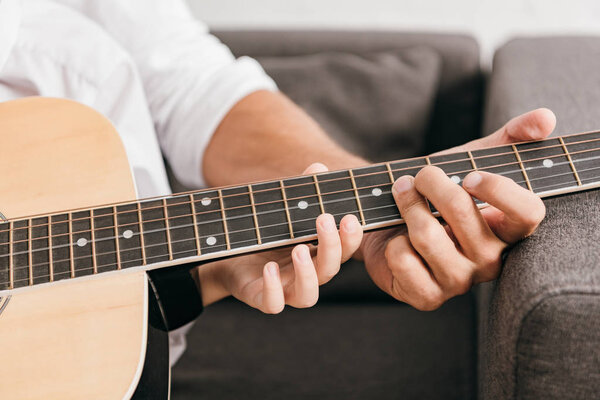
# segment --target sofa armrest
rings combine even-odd
[[[600,228],[600,191],[595,190],[546,200],[547,217],[535,234],[515,247],[509,254],[497,285],[480,288],[480,397],[486,399],[542,399],[595,398],[600,392]],[[552,109],[559,118],[555,135],[600,128],[600,38],[540,38],[512,40],[496,53],[489,89],[484,128],[489,132],[499,127],[510,118],[531,109],[544,106]]]

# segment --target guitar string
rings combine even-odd
[[[175,220],[179,218],[192,217],[194,214],[181,214],[183,215],[170,216],[148,220],[142,220],[142,223],[163,222],[167,220]],[[47,226],[72,222],[77,220],[88,221],[93,217],[88,217],[84,218],[49,222],[49,224],[31,225],[31,229],[41,226]],[[321,197],[334,194],[353,192],[353,189],[322,193]],[[239,216],[226,217],[226,221],[230,221],[253,216],[253,214],[246,214]],[[504,166],[516,165],[520,163],[507,163],[505,164],[492,166],[485,168],[479,168],[477,170],[498,168]],[[288,203],[292,200],[306,199],[316,197],[317,193],[310,195],[297,197],[288,199]],[[536,179],[546,179],[564,175],[569,175],[574,174],[571,170],[569,173],[551,175],[538,178]],[[500,172],[499,175],[508,175],[514,173],[522,173],[522,169]],[[459,171],[451,172],[448,175],[456,175],[476,171],[472,169]],[[358,190],[365,190],[391,184],[389,183],[362,187]],[[128,226],[139,225],[139,221],[135,222],[119,224],[119,229]],[[258,206],[283,202],[283,199],[269,202],[257,203],[254,206]],[[204,214],[221,212],[219,208],[215,210],[205,211],[195,214],[197,216]],[[21,227],[13,227],[12,232],[20,230],[29,231],[29,225]],[[224,209],[226,211],[250,207],[250,205],[243,205]],[[201,224],[208,224],[218,222],[223,222],[222,218],[214,220],[202,221]],[[582,162],[596,159],[597,157],[590,157],[582,159],[572,161],[574,162]],[[93,218],[112,218],[112,213],[99,216],[94,216]],[[96,232],[109,229],[114,229],[114,226],[93,229]],[[69,235],[69,232],[62,234],[51,235],[53,239]],[[49,239],[51,236],[40,236],[31,239],[34,240]],[[525,169],[528,170],[547,168],[543,166],[533,166]],[[29,238],[16,241],[12,241],[13,245],[17,243],[29,242]],[[263,214],[282,211],[280,210],[271,210],[273,211],[260,212],[256,214],[257,216]],[[122,214],[128,213],[137,215],[137,209],[122,212]],[[570,161],[552,164],[555,166],[570,164]],[[343,201],[356,200],[356,197],[340,199],[339,201]],[[91,229],[78,231],[79,234],[91,232]],[[182,202],[175,205],[188,205],[192,202]],[[564,157],[563,154],[544,158],[545,159],[556,157]],[[525,162],[538,161],[542,159],[526,160]],[[10,242],[0,242],[0,245],[6,245]],[[293,205],[290,209],[297,209]],[[596,151],[594,150],[588,150],[584,152]],[[7,232],[10,230],[3,230],[2,232]],[[516,183],[526,183],[524,181]],[[359,194],[359,198],[364,197]],[[387,173],[380,173],[387,175]]]
[[[392,222],[399,219],[400,215],[397,213],[389,216],[382,216],[373,218],[371,224],[380,220],[388,221]],[[169,254],[163,254],[159,255],[147,257],[145,259],[160,258],[168,258]],[[191,249],[172,253],[173,254],[180,254],[196,252],[196,249]],[[124,261],[124,263],[129,263],[143,261],[143,257]],[[31,279],[49,278],[50,274],[34,276]],[[29,281],[29,277],[13,280],[13,284],[18,282]],[[116,267],[116,264],[112,263],[97,266],[96,268],[101,268],[113,266]],[[234,244],[249,242],[254,242],[256,239],[248,239],[235,242]],[[52,276],[68,274],[70,278],[71,270],[68,271],[60,272],[54,274]],[[305,229],[296,233],[314,233],[314,229]],[[94,267],[84,268],[74,270],[80,272],[86,271],[90,271],[94,269]],[[0,282],[0,285],[10,285],[10,280],[8,281]],[[386,208],[395,207],[395,205],[389,205],[375,208]],[[264,238],[269,238],[281,236],[284,234],[280,234],[276,235],[271,235]],[[91,255],[79,257],[77,259],[91,257]],[[543,187],[545,188],[553,186],[557,186],[557,184],[550,185]],[[139,247],[125,250],[135,250],[140,249]],[[344,213],[335,214],[336,216],[343,215],[347,215]],[[63,262],[70,261],[70,259],[60,260]],[[115,254],[115,252],[110,252],[102,254]],[[37,264],[36,266],[44,265],[45,266],[49,266],[45,264]],[[21,269],[30,268],[27,266],[19,268]],[[116,271],[117,269],[109,271],[102,271],[105,272],[109,272]],[[278,248],[285,247],[286,245],[278,246]],[[593,181],[596,179],[592,178],[587,180]],[[184,241],[189,241],[194,239],[187,239]],[[154,247],[159,245],[150,245]],[[245,245],[239,248],[247,247]],[[77,276],[74,278],[78,278],[82,276]],[[277,224],[280,225],[288,225],[286,224]],[[166,244],[158,244],[163,246]],[[94,274],[86,274],[85,276]],[[142,265],[135,265],[137,267]],[[582,182],[586,180],[585,178]],[[218,251],[213,253],[218,253]]]
[[[47,223],[17,227],[6,229],[0,232],[16,231],[39,227],[48,227],[52,224],[64,223],[89,220],[92,217],[84,217],[80,218],[74,218],[57,221],[52,221],[49,219]],[[490,170],[506,166],[519,165],[522,163],[516,162],[512,162],[496,165],[459,171],[449,172],[448,175],[455,175],[473,171]],[[145,223],[160,221],[164,221],[193,215],[191,214],[185,214],[183,215],[162,217],[152,220],[142,221]],[[137,208],[134,210],[127,210],[109,214],[98,215],[94,215],[93,218],[111,217],[115,214],[137,213]],[[527,163],[559,157],[566,157],[565,153],[536,159],[524,160],[522,162]],[[353,192],[353,189],[346,189],[320,194],[323,196],[347,192]],[[288,198],[288,203],[293,200],[297,200],[314,197],[316,194]],[[275,200],[273,201],[256,203],[255,206],[259,206],[283,202],[283,200]],[[572,155],[592,152],[600,150],[600,149],[592,149],[568,153]],[[197,212],[195,215],[199,216],[220,211],[220,209]],[[228,207],[224,208],[224,211],[229,211],[237,209],[249,207],[249,205],[240,205],[242,206]],[[425,166],[412,167],[392,170],[394,172],[405,170],[421,169]],[[171,206],[190,205],[191,201],[184,201],[184,202],[168,204]],[[29,220],[25,219],[1,221],[0,225],[8,225],[8,222],[23,221]],[[153,209],[164,209],[164,206],[142,208],[142,212]],[[389,175],[389,171],[383,171],[370,174],[368,175]],[[357,188],[361,190],[373,188],[384,184]],[[598,158],[596,157],[580,160],[572,160],[573,163]],[[506,174],[510,173],[523,172],[520,168],[519,170],[504,172]],[[316,184],[312,182],[306,184],[296,185],[299,186],[311,186]],[[249,191],[245,193],[239,193],[231,196],[237,196],[248,195]],[[526,167],[525,170],[531,170],[539,167]],[[46,239],[50,236],[42,236],[35,239]],[[571,162],[557,163],[553,165],[563,165]],[[367,175],[356,175],[355,178],[361,178]],[[137,223],[121,224],[120,226],[132,225]],[[278,188],[268,190],[279,191],[282,189]],[[550,178],[554,175],[550,175],[544,178]],[[236,217],[230,217],[226,219],[233,219]],[[111,229],[109,227],[100,229]],[[79,231],[82,233],[90,231],[86,231]],[[51,237],[56,237],[60,235],[54,235]],[[324,180],[322,183],[329,182]],[[6,244],[6,242],[0,244],[1,245]]]
[[[175,199],[181,196],[189,198],[189,194],[197,196],[203,194],[200,192],[214,192],[219,188],[180,193],[176,194],[132,201],[124,202],[121,204],[128,205],[135,205],[150,201],[153,199]],[[523,162],[531,162],[541,160],[548,158],[561,157],[593,151],[600,150],[600,147],[574,152],[570,152],[527,160],[523,160]],[[411,159],[379,163],[353,169],[354,170],[364,169],[392,164],[403,163],[413,160],[423,160],[428,157],[418,157]],[[514,151],[510,152],[495,154],[477,157],[473,157],[474,162],[485,158],[500,157],[506,155],[515,155]],[[550,148],[562,148],[562,144],[529,149],[519,150],[519,154],[527,152],[544,150]],[[462,162],[471,162],[470,156],[469,158],[433,163],[432,165],[437,166],[449,164],[454,164]],[[361,178],[369,176],[388,174],[388,170],[363,174],[356,174],[354,178]],[[266,189],[253,190],[254,195],[265,192],[280,192],[282,188],[278,186],[274,188]],[[427,164],[412,166],[396,169],[392,169],[392,172],[406,171],[427,166]],[[516,165],[520,162],[514,162],[479,168],[476,170],[483,170],[496,168],[509,165]],[[290,189],[298,187],[315,185],[315,181],[293,185],[285,186],[285,189]],[[350,179],[349,177],[340,177],[317,182],[321,184]],[[119,203],[79,210],[83,212],[112,207]],[[248,196],[250,192],[246,191],[222,196],[224,198],[242,196]],[[600,138],[564,144],[568,146],[585,143],[600,141]],[[168,204],[168,206],[186,205],[192,203],[188,200],[180,202]],[[312,175],[301,175],[284,179],[288,180],[295,179],[310,178]],[[221,197],[204,197],[194,202],[200,202],[204,200],[217,200]],[[164,205],[144,208],[143,211],[159,209],[164,209]],[[3,222],[16,221],[22,221],[33,218],[22,218],[9,219]],[[44,226],[48,226],[51,222],[44,223],[33,225],[30,227]],[[460,154],[460,152],[436,156],[434,155],[429,157],[441,157],[454,154]],[[89,217],[83,217],[81,218],[71,218],[71,221],[84,220]],[[592,132],[565,136],[567,137],[592,133],[596,134],[600,132]],[[232,189],[243,188],[248,185],[238,185],[232,187]],[[132,212],[134,210],[118,211],[116,214]],[[246,207],[246,206],[225,208],[225,211],[237,208]],[[47,218],[49,216],[39,215],[35,218]],[[507,145],[499,146],[481,150],[500,148]],[[332,171],[323,173],[347,172],[343,170],[341,171]],[[539,142],[523,142],[518,144],[540,143]],[[555,138],[542,140],[541,142],[555,140]],[[214,211],[203,211],[196,214],[208,213]],[[256,205],[268,204],[271,202],[257,203]],[[266,181],[265,184],[274,183],[274,181]],[[262,183],[250,183],[249,185],[257,185]],[[298,197],[287,200],[293,200],[303,198]],[[459,173],[472,170],[453,172],[454,173]],[[16,229],[26,229],[26,227],[13,228]],[[54,215],[60,214],[60,211],[53,214]],[[69,212],[69,210],[65,210],[62,212]],[[337,193],[332,191],[330,194]]]
[[[393,216],[398,216],[396,205],[394,204],[383,206],[364,209],[364,210],[369,211],[377,209],[389,208],[394,207],[397,211]],[[95,242],[119,239],[122,237],[106,236],[108,237],[96,239]],[[167,231],[165,229],[158,229],[142,233],[145,234],[143,235],[154,233]],[[97,253],[96,256],[108,255],[112,255],[116,254],[116,251],[109,251],[111,252]],[[230,233],[239,233],[256,229],[254,227],[245,229],[233,231]],[[263,228],[288,225],[287,223],[283,223],[273,224],[264,226]],[[545,189],[556,186],[562,185],[564,183],[557,183],[559,184],[546,185],[539,188],[540,189]],[[175,243],[187,241],[195,241],[195,238],[187,238],[171,242]],[[296,223],[316,220],[316,218],[308,218],[295,221],[293,222]],[[165,242],[152,245],[144,246],[146,249],[151,247],[160,246],[166,246]],[[53,264],[60,262],[67,262],[71,260],[71,258],[66,259],[53,260]],[[248,239],[234,242],[232,244],[237,244],[256,240],[254,239]],[[49,266],[49,263],[40,263],[31,265],[31,267],[45,266]],[[141,250],[141,246],[139,247],[134,247],[122,250],[124,251]],[[48,251],[50,248],[40,248],[38,249],[33,249],[33,252]],[[51,249],[70,247],[70,243],[65,245],[55,246]],[[29,265],[15,268],[12,271],[16,271],[20,269],[28,269]],[[13,256],[18,255],[28,254],[29,250],[13,254]],[[92,255],[83,255],[85,256],[75,257],[74,259],[88,258]],[[181,225],[174,229],[190,227],[193,225]],[[593,181],[598,178],[594,177],[593,178],[583,179],[582,181]],[[283,235],[283,234],[266,236],[265,239]],[[598,169],[600,169],[600,167],[583,170],[582,172]],[[202,239],[210,237],[211,235],[204,235],[198,239]],[[337,216],[349,214],[352,212],[347,213],[333,214]],[[168,254],[150,257],[151,258],[168,256]],[[194,250],[186,250],[182,252],[198,251],[195,247]],[[211,236],[218,236],[224,235],[224,233],[220,233]],[[104,266],[117,265],[115,264],[105,264]],[[0,257],[6,257],[9,255],[1,255]],[[127,262],[132,262],[137,260],[128,260]],[[518,183],[525,183],[525,181],[515,182]],[[139,232],[133,235],[140,236]],[[560,174],[561,175],[568,175],[568,173]],[[383,193],[390,193],[390,190]],[[536,178],[537,180],[546,178]],[[384,218],[390,218],[391,216],[387,216]],[[379,219],[380,217],[374,218]]]

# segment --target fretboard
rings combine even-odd
[[[391,184],[402,175],[415,175],[426,165],[437,165],[458,185],[469,172],[477,170],[500,174],[543,197],[600,187],[600,132],[590,132],[538,141],[464,152],[402,160],[351,169],[231,187],[212,189],[151,199],[0,222],[0,290],[13,289],[131,268],[154,269],[178,264],[204,261],[314,240],[316,236],[315,219],[322,213],[331,213],[338,224],[343,216],[353,213],[367,230],[400,224],[402,220],[391,194]]]

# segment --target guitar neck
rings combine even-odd
[[[391,184],[402,175],[414,175],[425,166],[434,165],[442,169],[455,183],[460,184],[468,173],[479,170],[502,175],[543,197],[585,190],[600,186],[600,132],[590,132],[537,141],[450,154],[396,161],[357,168],[230,187],[211,189],[163,197],[0,222],[0,291],[101,273],[138,267],[152,269],[178,264],[210,260],[308,241],[316,239],[315,219],[322,213],[331,213],[338,224],[344,215],[354,214],[366,230],[401,224],[402,220],[391,194]]]

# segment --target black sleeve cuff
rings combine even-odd
[[[196,265],[184,265],[182,266],[169,267],[148,272],[149,277],[158,295],[159,303],[162,310],[167,328],[170,331],[178,328],[191,322],[197,318],[203,310],[202,297],[198,286],[193,276]]]

